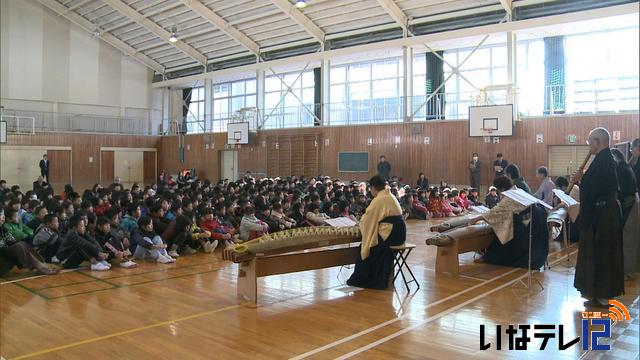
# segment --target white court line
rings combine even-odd
[[[1,282],[0,285],[10,284],[19,282],[29,280],[35,279],[47,276],[53,276],[51,275],[34,275],[34,276],[17,279],[9,281]],[[76,271],[85,269],[89,269],[86,267],[80,267],[82,268],[68,269],[62,270],[58,273],[59,274]],[[57,274],[53,274],[53,275],[57,275]]]
[[[366,329],[362,331],[336,341],[317,348],[303,354],[290,358],[290,360],[299,360],[331,348],[377,330],[391,324],[409,317],[411,315],[407,314],[400,317],[394,318],[387,321]],[[516,268],[505,273],[488,280],[484,280],[483,282],[434,302],[426,306],[424,310],[428,309],[450,300],[466,293],[474,290],[489,283],[511,274],[522,269]]]
[[[409,327],[401,330],[369,344],[354,350],[335,359],[336,360],[344,360],[373,348],[397,337],[414,330],[431,322],[447,315],[468,305],[493,293],[512,285],[525,278],[529,274],[525,274],[517,278],[509,281],[489,291],[479,295],[462,303],[430,317],[428,317],[424,320]],[[564,258],[554,261],[553,263],[564,260]],[[576,251],[570,254],[570,256],[578,252]]]
[[[299,360],[329,349],[367,334],[409,317],[409,313],[400,317],[394,318],[346,337],[296,356],[289,359],[290,360]],[[428,309],[478,288],[520,270],[522,268],[515,268],[505,273],[497,276],[491,279],[485,280],[482,282],[471,287],[427,305],[424,310]],[[561,249],[550,254],[547,256],[552,256],[557,254],[563,250]]]

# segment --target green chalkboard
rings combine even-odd
[[[369,152],[339,152],[338,157],[338,172],[369,172]]]

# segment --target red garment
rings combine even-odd
[[[467,199],[465,198],[459,197],[455,202],[457,205],[464,209],[468,209],[469,207],[469,203]]]
[[[415,211],[422,212],[426,214],[428,211],[427,207],[421,202],[417,199],[414,198],[412,205],[412,209]]]
[[[448,202],[443,199],[442,199],[440,200],[439,200],[443,215],[446,217],[454,216],[454,214],[453,210]]]
[[[427,204],[427,209],[431,212],[431,216],[434,218],[439,218],[444,216],[441,206],[440,201],[437,199],[430,199],[428,203]]]
[[[199,224],[200,228],[209,231],[211,234],[211,238],[219,240],[224,240],[224,235],[228,234],[232,236],[235,234],[235,229],[223,225],[215,218],[211,220],[205,220]]]
[[[110,209],[111,205],[107,202],[108,203],[104,203],[101,205],[94,207],[94,213],[96,216],[100,216],[103,215]]]

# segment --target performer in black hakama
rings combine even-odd
[[[596,128],[590,132],[588,140],[591,154],[595,154],[595,158],[585,173],[575,173],[574,181],[581,181],[580,200],[580,225],[579,250],[574,281],[574,285],[588,301],[586,305],[599,306],[608,306],[608,300],[624,293],[624,282],[622,241],[621,208],[617,198],[619,189],[616,171],[616,164],[610,150],[610,134],[605,128]]]
[[[389,279],[392,273],[393,259],[393,254],[389,247],[404,244],[406,237],[406,226],[402,214],[402,210],[398,201],[386,187],[385,180],[380,176],[375,176],[370,180],[371,192],[374,198],[363,215],[359,224],[362,236],[360,256],[355,265],[355,271],[346,283],[351,286],[376,289],[386,289],[389,285]]]
[[[493,208],[477,217],[470,219],[470,225],[483,220],[492,226],[495,235],[493,240],[481,258],[475,260],[476,263],[487,263],[505,266],[527,268],[529,264],[529,246],[530,226],[534,226],[531,230],[532,243],[531,250],[531,269],[538,269],[543,266],[547,258],[549,249],[548,234],[546,221],[547,213],[544,207],[538,204],[533,204],[531,209],[506,196],[501,196],[500,202]],[[509,178],[501,176],[494,179],[494,185],[500,193],[513,189],[517,189]]]

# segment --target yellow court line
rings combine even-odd
[[[19,356],[11,359],[16,360],[29,358],[74,347],[104,340],[142,331],[179,322],[209,315],[241,307],[243,305],[237,304],[214,310],[207,311],[171,320],[161,322],[144,326],[102,336],[92,338],[80,341],[35,352]]]

